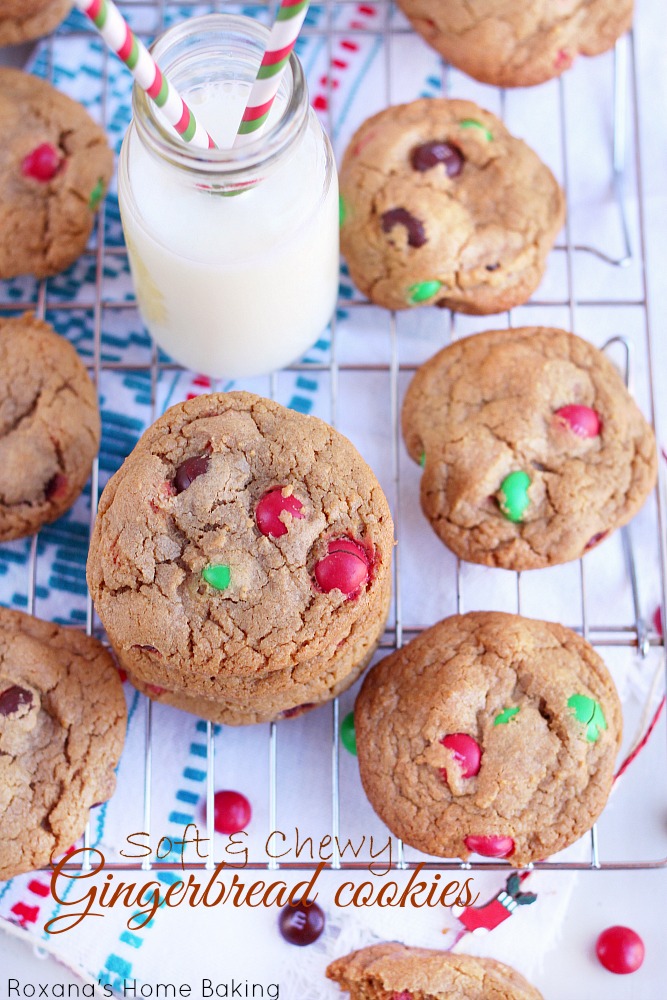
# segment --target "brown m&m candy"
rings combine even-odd
[[[324,912],[316,902],[300,900],[296,905],[286,905],[279,913],[278,924],[281,936],[289,943],[298,946],[304,946],[312,944],[322,935],[325,927],[325,919]]]

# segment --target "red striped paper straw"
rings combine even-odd
[[[240,124],[235,142],[236,147],[254,139],[266,124],[270,110],[278,90],[282,75],[286,67],[308,10],[309,0],[281,0],[277,15],[269,36],[268,44],[254,83],[251,89],[247,105]]]
[[[168,122],[186,143],[199,148],[215,148],[216,144],[205,129],[197,121],[194,115],[173,86],[162,73],[143,43],[139,40],[111,0],[74,0],[75,4],[95,25],[106,44],[128,67],[137,83],[157,105]]]

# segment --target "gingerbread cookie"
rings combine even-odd
[[[403,433],[410,456],[424,466],[421,484],[421,506],[437,534],[461,559],[516,570],[538,568],[577,559],[636,514],[657,482],[657,458],[654,436],[611,361],[595,347],[575,335],[553,328],[527,327],[487,332],[456,341],[429,360],[418,371],[408,389],[403,406]]]
[[[123,666],[142,684],[166,689],[167,694],[218,702],[230,720],[245,721],[249,711],[271,719],[304,703],[328,699],[356,674],[382,634],[388,605],[393,527],[386,500],[373,474],[348,440],[318,419],[301,415],[248,392],[205,395],[170,408],[146,433],[102,494],[88,561],[88,580],[93,600]]]
[[[75,349],[48,324],[28,313],[20,317],[0,319],[0,542],[32,534],[43,524],[54,520],[73,505],[87,481],[100,442],[100,420],[95,389]]]
[[[10,68],[0,68],[0,125],[4,138],[0,155],[0,280],[31,273],[40,279],[65,270],[84,252],[91,231],[96,210],[104,197],[113,167],[113,156],[102,129],[94,123],[83,107],[37,77]]]
[[[82,835],[91,806],[107,800],[115,790],[115,768],[122,752],[126,721],[126,707],[120,679],[110,655],[100,643],[78,631],[39,620],[19,612],[0,607],[0,879],[7,879],[50,863],[51,857],[67,850]]]
[[[72,6],[72,0],[3,0],[0,16],[0,46],[12,45],[39,38],[50,33],[68,14]]]
[[[368,643],[369,650],[365,657],[359,644],[351,645],[347,657],[337,656],[331,665],[323,665],[320,673],[304,681],[300,680],[301,671],[297,669],[277,671],[253,679],[227,678],[223,695],[217,693],[214,700],[188,693],[187,689],[179,688],[168,690],[160,685],[147,683],[128,672],[128,679],[141,692],[154,700],[219,724],[230,725],[247,725],[295,718],[316,708],[342,693],[356,681],[370,661],[377,645],[379,634],[374,641]],[[311,673],[311,664],[307,664],[306,674]],[[386,618],[386,607],[381,618],[382,623]]]
[[[375,666],[367,676],[355,705],[356,742],[362,784],[374,809],[394,834],[424,853],[465,860],[472,854],[508,859],[517,866],[548,857],[574,842],[593,825],[605,804],[611,788],[614,764],[621,738],[622,712],[615,686],[602,660],[584,639],[563,626],[496,612],[478,612],[449,618],[432,627]]]
[[[630,28],[633,12],[633,0],[493,0],[399,0],[399,6],[426,41],[456,67],[483,82],[506,87],[535,85],[559,75],[570,67],[578,54],[593,56],[610,49],[618,38]]]
[[[345,153],[340,172],[341,208],[341,247],[355,285],[376,304],[397,310],[432,303],[461,312],[481,314],[503,311],[526,301],[540,282],[548,253],[564,220],[565,198],[550,170],[524,142],[513,137],[498,118],[467,100],[421,99],[408,104],[390,107],[369,119],[356,131]]]
[[[369,946],[337,959],[328,966],[325,974],[350,995],[350,1000],[542,1000],[541,994],[516,970],[493,959],[405,946],[396,941]]]

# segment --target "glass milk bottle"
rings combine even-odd
[[[309,104],[305,79],[298,59],[292,54],[263,134],[236,150],[231,146],[268,38],[268,29],[249,18],[233,15],[193,17],[166,32],[152,47],[151,53],[220,148],[208,150],[190,148],[173,133],[152,101],[135,85],[133,95],[134,116],[121,149],[118,186],[121,215],[140,312],[155,341],[176,361],[207,376],[232,378],[265,374],[297,359],[320,335],[334,310],[338,284],[338,182],[330,144]]]

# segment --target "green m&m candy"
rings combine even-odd
[[[356,737],[354,725],[354,713],[351,712],[346,715],[341,724],[340,731],[341,741],[346,750],[351,754],[357,756]]]
[[[105,192],[105,188],[103,179],[99,178],[90,195],[88,204],[91,211],[95,211],[98,207],[104,196]]]
[[[217,590],[223,590],[230,586],[231,578],[231,571],[228,565],[221,564],[217,565],[211,564],[204,569],[202,573],[203,579],[212,587]]]
[[[514,706],[512,707],[508,707],[502,710],[494,719],[494,726],[506,724],[521,711],[519,706]]]
[[[414,284],[408,289],[408,301],[412,304],[417,304],[426,301],[436,295],[442,286],[442,284],[439,280],[435,279]]]
[[[466,129],[477,129],[481,131],[489,142],[493,141],[493,135],[482,123],[474,119],[465,119],[459,122],[459,127]]]
[[[499,504],[502,512],[507,519],[513,522],[520,522],[526,509],[529,505],[528,489],[532,481],[526,472],[518,470],[509,474],[501,483]]]
[[[599,703],[588,696],[580,694],[574,694],[568,700],[567,705],[577,720],[586,726],[586,741],[595,743],[599,737],[601,731],[607,729],[606,719]]]

